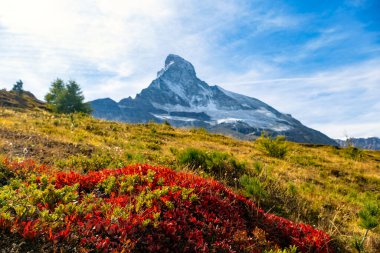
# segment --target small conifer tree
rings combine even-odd
[[[81,112],[87,114],[91,113],[91,109],[88,103],[84,103],[84,97],[80,87],[75,81],[71,80],[66,84],[60,79],[56,79],[51,86],[48,94],[46,94],[45,99],[48,103],[53,111],[60,113],[66,113],[66,114],[70,113]]]
[[[22,80],[20,80],[16,82],[13,87],[12,90],[13,91],[17,93],[19,94],[17,95],[21,95],[23,92],[23,84]]]
[[[378,204],[376,203],[369,202],[364,204],[364,206],[362,210],[358,213],[359,219],[359,226],[367,230],[361,240],[357,239],[355,240],[354,244],[355,250],[356,248],[358,252],[360,252],[364,251],[364,243],[366,238],[367,238],[369,231],[374,229],[379,225],[380,221],[380,208]]]

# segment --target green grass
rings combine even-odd
[[[244,194],[259,202],[262,208],[298,222],[306,222],[326,231],[335,237],[341,250],[354,251],[352,244],[355,236],[359,237],[366,231],[359,224],[358,212],[363,208],[364,203],[380,201],[380,152],[363,150],[355,151],[327,146],[304,145],[276,140],[271,140],[272,149],[263,147],[262,139],[258,141],[241,141],[215,134],[211,134],[203,129],[177,129],[167,124],[127,124],[98,120],[82,115],[69,116],[52,114],[44,111],[27,111],[1,108],[0,113],[0,154],[16,160],[31,158],[39,162],[49,164],[60,170],[70,170],[75,168],[81,172],[124,166],[128,164],[145,163],[164,166],[177,170],[190,170],[205,177],[212,177],[230,186],[233,190]],[[365,243],[367,252],[375,252],[380,246],[380,231],[378,227],[370,232]]]

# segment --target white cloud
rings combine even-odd
[[[327,71],[312,71],[304,75],[286,74],[282,65],[304,60],[321,49],[345,40],[350,34],[337,28],[318,28],[320,35],[304,44],[296,45],[282,55],[266,55],[258,51],[235,53],[250,38],[273,32],[304,29],[303,25],[310,17],[292,14],[283,6],[272,6],[262,1],[216,1],[206,0],[194,5],[194,1],[176,0],[142,0],[136,1],[114,0],[33,0],[1,0],[0,5],[0,87],[10,88],[16,80],[22,79],[26,88],[42,98],[47,91],[51,81],[58,77],[77,80],[81,85],[88,100],[104,97],[110,97],[116,100],[135,95],[148,85],[162,65],[167,53],[179,54],[193,63],[200,78],[211,84],[217,84],[237,92],[259,98],[282,111],[291,113],[307,125],[319,127],[326,124],[326,133],[334,136],[346,126],[363,120],[368,125],[366,133],[380,134],[370,127],[379,117],[379,103],[375,102],[380,93],[379,60],[369,61]],[[374,56],[378,51],[378,47],[366,47]],[[360,28],[355,28],[355,35],[360,34]],[[244,29],[244,35],[234,34]],[[259,39],[256,43],[267,43]],[[369,34],[366,40],[371,41]]]
[[[259,77],[255,74],[251,77],[247,76],[245,81],[241,80],[237,83],[232,80],[239,80],[238,77],[229,76],[230,82],[219,82],[222,86],[228,89],[261,99],[282,112],[290,113],[296,118],[306,125],[310,126],[322,131],[332,137],[341,137],[346,132],[353,136],[380,136],[380,129],[373,126],[378,126],[380,117],[379,103],[380,89],[380,60],[372,60],[320,72],[313,73],[308,76],[269,79],[265,79],[265,74]]]
[[[115,76],[106,81],[115,80],[115,86],[120,84],[117,80],[138,74],[143,75],[137,70],[148,66],[142,62],[150,54],[153,59],[158,50],[157,43],[163,42],[159,40],[158,28],[166,25],[170,20],[172,7],[169,1],[105,1],[101,0],[95,1],[65,1],[43,0],[30,1],[11,0],[0,2],[0,36],[9,38],[0,42],[0,64],[1,82],[10,86],[14,79],[23,78],[26,88],[34,92],[41,98],[53,76],[56,77],[81,79],[85,93],[94,95],[92,99],[101,96],[113,96],[113,89],[104,90],[100,88],[103,84],[91,76],[86,76],[85,70],[90,66],[92,72],[113,72]],[[126,82],[123,87],[128,88]],[[103,93],[96,93],[97,89]],[[9,54],[4,50],[10,50]]]
[[[200,75],[207,76],[213,71],[212,62],[218,62],[222,56],[212,57],[223,49],[217,43],[224,31],[233,30],[241,22],[247,22],[253,27],[259,27],[262,31],[294,26],[296,21],[291,16],[273,11],[265,12],[259,6],[253,10],[247,7],[248,1],[205,1],[198,5],[187,1],[157,0],[126,1],[122,0],[65,0],[37,0],[33,1],[15,0],[2,0],[0,4],[0,35],[9,39],[0,41],[0,80],[8,89],[14,81],[21,78],[25,82],[25,87],[41,98],[48,88],[49,83],[58,76],[64,78],[72,78],[80,81],[87,99],[92,99],[108,96],[117,99],[134,94],[147,86],[146,80],[155,79],[155,72],[160,69],[167,54],[176,53],[192,61],[198,68]],[[113,73],[107,80],[97,76],[97,72]],[[112,87],[112,81],[115,88],[104,89],[102,86]]]
[[[312,124],[308,126],[320,131],[324,133],[328,133],[328,135],[334,138],[345,140],[348,137],[358,137],[363,138],[376,137],[380,135],[379,128],[380,130],[380,123],[375,122],[371,123],[366,123],[359,122],[355,123],[334,123]]]

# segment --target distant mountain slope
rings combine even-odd
[[[0,107],[26,108],[30,109],[34,108],[47,109],[46,104],[43,102],[37,99],[31,92],[25,91],[20,94],[18,94],[15,92],[11,91],[7,91],[4,89],[0,91]]]
[[[351,138],[349,139],[349,143],[350,143],[356,147],[364,149],[375,150],[380,150],[380,138],[376,137],[371,137],[369,138]],[[336,141],[339,145],[343,147],[347,146],[347,141],[341,140],[336,140]]]
[[[189,126],[204,127],[211,131],[231,134],[241,138],[250,138],[260,135],[263,130],[274,135],[285,135],[289,141],[323,144],[338,145],[335,141],[323,134],[307,127],[287,114],[283,114],[268,105],[257,99],[231,92],[217,86],[210,86],[198,78],[192,64],[179,56],[170,54],[166,59],[164,68],[158,72],[157,77],[149,86],[141,91],[134,99],[130,97],[123,99],[118,103],[108,98],[95,100],[90,103],[93,109],[93,116],[99,118],[129,122],[144,122],[153,121],[160,122],[167,121],[175,126]]]

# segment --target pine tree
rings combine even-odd
[[[91,113],[91,109],[88,103],[84,103],[84,97],[79,85],[75,81],[71,80],[65,85],[61,79],[57,79],[57,80],[53,82],[49,92],[45,97],[45,100],[50,104],[53,111],[60,113],[70,113],[81,112],[87,114]]]
[[[49,93],[45,95],[45,99],[47,103],[55,105],[58,98],[58,97],[62,95],[65,89],[65,85],[62,79],[57,78],[51,85],[50,90],[49,88]]]
[[[20,96],[21,95],[23,91],[23,82],[20,80],[15,83],[12,89],[12,91],[13,91],[17,92]]]

